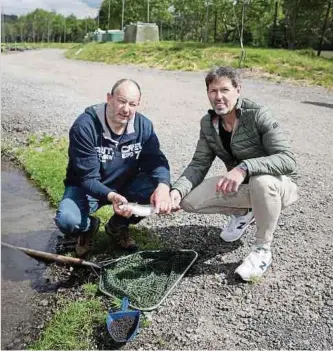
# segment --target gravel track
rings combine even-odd
[[[221,215],[199,215],[180,213],[165,217],[152,216],[139,224],[163,235],[170,246],[177,248],[193,248],[199,252],[199,259],[172,294],[159,309],[153,312],[151,326],[143,329],[137,338],[123,348],[131,349],[333,349],[333,214],[333,141],[332,132],[333,110],[333,93],[320,87],[307,87],[291,85],[286,83],[278,84],[261,80],[243,79],[243,95],[259,103],[268,105],[274,112],[287,132],[297,157],[299,170],[299,201],[282,213],[273,244],[273,264],[260,283],[246,284],[234,279],[234,270],[249,250],[255,230],[253,225],[244,238],[233,244],[225,244],[219,239],[220,228],[227,219]],[[191,159],[198,136],[200,119],[209,107],[205,92],[204,73],[171,72],[128,66],[118,66],[67,60],[61,50],[45,50],[2,55],[2,137],[23,141],[28,134],[36,131],[65,136],[76,116],[87,106],[104,100],[106,93],[117,79],[127,77],[137,80],[142,87],[143,99],[141,109],[153,122],[163,149],[170,162],[174,180]],[[225,170],[222,163],[216,161],[209,175],[219,174]]]

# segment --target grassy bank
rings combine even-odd
[[[238,68],[239,62],[240,48],[233,46],[209,45],[191,42],[168,42],[137,44],[113,43],[98,43],[94,42],[79,46],[68,50],[66,54],[67,58],[104,62],[110,64],[132,64],[169,70],[199,71],[208,69],[215,65],[230,65]],[[290,79],[310,84],[320,85],[329,88],[333,88],[333,60],[321,57],[317,58],[311,50],[291,51],[279,49],[246,48],[247,55],[244,68],[252,69],[255,75],[262,76],[277,80]]]
[[[64,299],[59,301],[58,304],[59,308],[48,325],[43,331],[39,340],[35,341],[28,349],[35,350],[84,350],[91,349],[94,344],[94,325],[103,325],[105,322],[105,316],[102,310],[102,305],[100,300],[94,296],[90,296],[84,291],[82,299],[78,301],[69,302]]]
[[[68,299],[66,295],[57,299],[57,310],[42,332],[40,337],[28,349],[41,350],[51,349],[58,350],[96,349],[96,344],[107,345],[110,341],[105,325],[107,309],[115,305],[120,306],[118,299],[107,298],[98,291],[97,278],[93,282],[89,281],[89,276],[86,272],[82,279],[84,283],[76,288],[82,291],[79,298]],[[67,152],[68,144],[67,139],[58,139],[48,136],[30,138],[27,147],[15,147],[7,145],[2,145],[2,153],[13,155],[36,185],[44,191],[51,204],[56,207],[61,199],[64,189],[63,180],[65,176],[67,161]],[[92,252],[88,255],[87,260],[93,260],[96,256],[110,259],[124,255],[124,252],[118,252],[113,249],[111,240],[104,230],[104,224],[113,213],[111,206],[105,206],[96,213],[101,219],[102,223],[99,232],[95,238]],[[160,237],[147,232],[144,228],[140,230],[132,228],[132,233],[140,249],[145,250],[162,248],[164,245]],[[147,322],[143,317],[141,327],[148,326]]]
[[[67,50],[66,57],[73,59],[103,62],[110,64],[130,64],[169,70],[198,71],[206,71],[215,65],[228,65],[238,68],[239,64],[240,48],[237,46],[213,44],[205,44],[194,42],[167,42],[138,44],[122,43],[98,43],[94,42],[85,44],[75,43],[16,43],[2,44],[2,48],[9,50],[11,48],[31,49],[46,48],[61,48]],[[333,57],[332,52],[323,52],[321,57],[317,58],[313,50],[294,50],[253,48],[249,47],[246,51],[246,58],[244,67],[251,76],[264,77],[275,81],[290,80],[305,84],[317,85],[333,89]]]
[[[69,49],[74,48],[79,45],[79,46],[82,44],[74,43],[46,43],[48,42],[38,43],[25,42],[21,43],[1,43],[2,52],[3,51],[14,49],[20,50],[21,49],[25,50],[30,49],[39,49],[52,48]]]

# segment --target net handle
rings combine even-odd
[[[51,253],[32,249],[13,245],[8,243],[4,242],[1,241],[1,245],[12,249],[21,251],[28,255],[28,256],[32,257],[36,259],[44,259],[53,261],[64,264],[70,264],[88,266],[92,268],[101,269],[101,267],[99,264],[92,262],[83,260],[83,259]]]
[[[121,306],[122,312],[126,312],[128,309],[129,304],[128,297],[125,296],[122,301],[122,308]]]

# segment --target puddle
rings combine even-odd
[[[32,185],[21,171],[2,158],[1,163],[1,240],[10,244],[44,251],[53,252],[58,231],[53,223],[54,209],[51,209],[41,194]],[[44,276],[45,265],[29,257],[22,252],[1,246],[1,253],[1,345],[1,349],[5,349],[20,336],[19,325],[25,324],[33,318],[36,302],[42,296],[41,292],[46,292],[53,289]]]

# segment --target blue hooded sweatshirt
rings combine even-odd
[[[106,124],[106,103],[90,106],[76,119],[69,132],[69,148],[68,152],[69,160],[66,173],[65,186],[78,186],[84,188],[87,194],[99,200],[106,201],[108,193],[112,191],[116,192],[135,177],[140,171],[148,174],[156,187],[160,183],[170,184],[170,171],[168,161],[160,149],[159,141],[153,129],[152,122],[138,112],[129,122],[123,135],[116,140],[112,138],[110,131]]]

